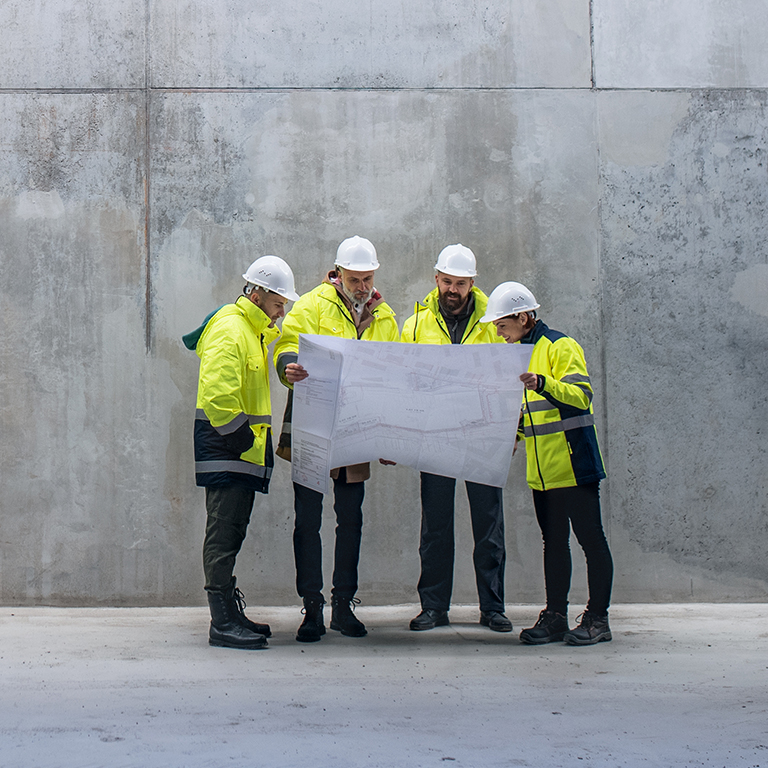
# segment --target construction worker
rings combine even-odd
[[[376,341],[397,341],[399,334],[394,312],[374,288],[374,273],[379,267],[376,251],[371,242],[357,235],[343,241],[338,247],[334,270],[330,271],[322,283],[298,300],[283,322],[282,335],[275,348],[274,360],[281,381],[290,388],[312,374],[298,364],[299,334],[304,333]],[[331,628],[348,637],[364,637],[367,633],[365,626],[353,613],[358,585],[358,566],[362,526],[362,506],[364,495],[364,481],[370,477],[370,465],[366,463],[333,469],[334,507],[337,521],[333,578]],[[295,529],[293,535],[297,591],[303,602],[304,618],[295,639],[300,642],[318,642],[326,632],[323,616],[323,587],[321,530],[323,494],[294,483]],[[289,458],[290,405],[289,401],[278,454]]]
[[[487,296],[474,285],[476,260],[472,250],[460,244],[446,246],[440,253],[436,265],[436,286],[422,302],[416,302],[414,314],[404,323],[401,341],[412,343],[447,344],[480,344],[500,341],[492,325],[481,320],[486,308]],[[420,476],[422,513],[420,546],[421,572],[418,587],[422,610],[410,623],[410,630],[427,630],[449,624],[448,614],[452,592],[454,563],[454,517],[455,479],[423,472]],[[512,624],[505,615],[504,594],[505,548],[502,489],[466,481],[475,546],[473,556],[480,607],[480,623],[497,632],[512,632]]]
[[[593,392],[582,348],[571,338],[550,328],[535,316],[540,306],[531,292],[519,282],[505,282],[491,292],[483,321],[494,323],[499,335],[508,343],[533,344],[529,371],[519,376],[524,385],[523,421],[517,438],[525,440],[527,459],[527,481],[532,490],[534,505],[544,544],[544,567],[547,604],[535,625],[522,631],[519,639],[526,644],[542,644],[563,640],[572,645],[589,645],[613,639],[607,618],[614,570],[611,554],[602,527],[598,485],[606,474],[598,445],[592,406]],[[571,579],[570,533],[571,525],[586,557],[589,601],[577,627],[569,630],[567,617],[568,595]]]
[[[206,489],[207,521],[203,549],[205,584],[211,615],[209,641],[211,645],[231,648],[254,649],[265,647],[271,632],[268,625],[252,622],[244,614],[245,603],[234,576],[235,561],[246,535],[256,492],[267,493],[274,462],[271,435],[271,409],[267,357],[269,344],[281,334],[275,323],[284,315],[286,302],[297,300],[293,274],[287,262],[269,254],[254,261],[243,276],[246,282],[243,293],[234,304],[227,304],[208,317],[200,328],[184,337],[187,347],[196,351],[200,359],[199,381],[194,434],[196,483]]]

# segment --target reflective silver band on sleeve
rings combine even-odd
[[[198,473],[233,472],[249,475],[262,478],[270,478],[273,468],[242,461],[220,461],[201,461],[195,462],[195,471]]]
[[[245,424],[248,423],[248,416],[244,413],[240,413],[229,422],[228,423],[214,428],[220,435],[227,435],[232,433]]]
[[[527,403],[527,405],[523,407],[530,412],[538,412],[550,410],[556,410],[557,407],[545,399],[537,400]]]
[[[582,427],[586,427],[594,425],[594,414],[586,414],[581,416],[572,417],[559,421],[536,425],[532,428],[529,424],[524,427],[524,433],[526,437],[538,436],[562,432]]]
[[[570,374],[560,379],[561,382],[568,383],[591,383],[589,376],[582,374]]]
[[[283,422],[281,430],[281,434],[291,434],[292,432],[292,423],[290,422]]]
[[[271,425],[271,415],[248,415],[241,412],[229,422],[223,425],[214,428],[219,434],[224,435],[231,434],[247,422],[252,425],[257,424],[262,424]],[[210,420],[203,409],[196,409],[196,419],[202,420],[210,423]]]
[[[593,394],[592,390],[586,387],[579,384],[575,385],[578,386],[584,392],[588,399],[588,403],[591,404],[593,399]]]

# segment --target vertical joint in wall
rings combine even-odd
[[[145,284],[145,347],[148,354],[151,350],[152,332],[151,271],[150,212],[150,186],[151,182],[150,165],[151,156],[150,149],[150,88],[151,66],[150,29],[150,0],[145,0],[145,61],[144,84],[144,200],[144,250]]]
[[[589,0],[589,23],[590,45],[590,88],[596,89],[595,74],[594,27],[594,0]]]

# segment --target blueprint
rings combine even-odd
[[[432,345],[347,340],[333,337],[301,334],[298,361],[308,371],[308,378],[294,385],[292,436],[292,474],[295,482],[326,494],[330,489],[329,471],[334,468],[383,458],[430,473],[501,487],[505,485],[513,450],[523,392],[519,375],[527,370],[533,346],[516,344]]]

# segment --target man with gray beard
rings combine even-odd
[[[299,299],[283,321],[281,338],[276,342],[274,353],[275,366],[282,382],[289,388],[312,374],[297,363],[300,333],[326,335],[342,338],[381,341],[398,341],[399,333],[394,313],[374,287],[374,272],[379,266],[375,248],[367,239],[355,236],[343,241],[338,247],[334,270],[330,271],[320,285]],[[334,485],[334,509],[337,521],[333,579],[331,628],[348,637],[363,637],[368,631],[353,613],[358,585],[358,565],[362,528],[362,506],[364,495],[364,481],[370,477],[370,465],[366,463],[332,469]],[[322,518],[323,494],[294,482],[295,529],[293,539],[298,593],[303,599],[305,617],[295,638],[301,642],[318,642],[324,634],[321,524]],[[290,407],[289,403],[277,453],[284,458],[290,457]]]

